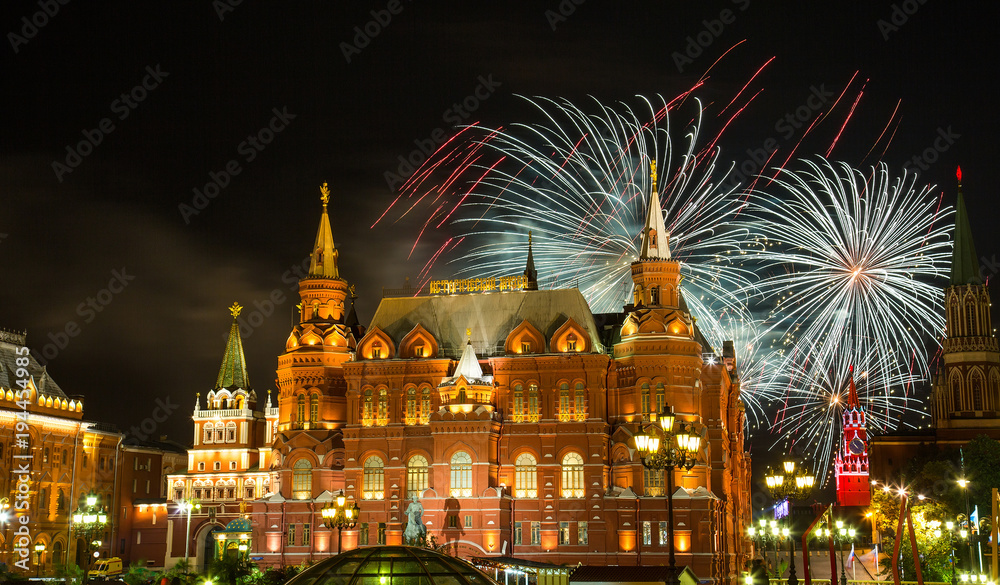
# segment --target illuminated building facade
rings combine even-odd
[[[744,416],[736,358],[730,343],[717,355],[700,334],[682,299],[678,261],[672,259],[658,195],[653,191],[639,260],[631,265],[636,297],[623,314],[599,317],[615,324],[608,336],[577,289],[539,290],[529,244],[527,268],[518,290],[509,290],[510,278],[435,285],[446,294],[384,298],[364,332],[344,309],[349,288],[338,272],[324,189],[324,208],[309,276],[300,282],[301,314],[278,361],[280,415],[270,465],[273,494],[254,502],[254,555],[263,564],[292,564],[335,550],[337,534],[321,526],[320,510],[340,489],[362,509],[358,527],[343,531],[343,548],[402,542],[408,504],[419,497],[429,537],[460,556],[512,556],[535,561],[576,564],[660,565],[668,562],[666,483],[664,473],[644,470],[631,438],[669,403],[681,421],[694,423],[703,440],[697,463],[690,471],[675,470],[675,537],[678,565],[689,565],[700,578],[734,582],[747,555],[742,531],[749,520],[749,458],[744,451]]]
[[[187,555],[193,566],[205,567],[226,540],[225,529],[232,521],[246,519],[246,503],[269,493],[271,477],[266,468],[278,416],[278,408],[271,406],[270,397],[261,405],[255,390],[250,386],[237,319],[241,309],[237,303],[230,308],[233,319],[223,359],[215,385],[207,394],[204,401],[197,395],[192,418],[194,423],[193,445],[188,451],[186,472],[167,475],[170,524],[166,536],[165,566],[172,566]],[[197,503],[200,507],[191,511],[190,516],[179,505],[186,502]]]

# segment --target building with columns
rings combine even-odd
[[[340,274],[328,212],[329,192],[324,184],[322,213],[307,276],[300,281],[300,316],[278,361],[278,415],[269,457],[260,456],[270,475],[269,493],[251,503],[252,557],[263,565],[294,564],[336,552],[337,534],[322,526],[320,511],[341,491],[361,508],[360,523],[343,533],[343,549],[402,542],[408,504],[420,499],[429,536],[447,551],[466,557],[508,556],[559,564],[660,565],[669,562],[667,495],[675,500],[673,539],[679,565],[688,565],[699,578],[735,583],[748,552],[742,532],[749,521],[749,459],[744,450],[744,416],[736,357],[729,343],[720,352],[705,341],[683,301],[679,262],[672,257],[658,193],[650,193],[640,257],[632,266],[635,298],[622,314],[600,316],[601,323],[615,322],[614,334],[607,337],[577,289],[539,290],[529,244],[525,274],[515,277],[434,283],[435,294],[383,298],[366,330],[347,307],[350,285]],[[680,420],[692,423],[703,438],[694,468],[674,470],[675,494],[666,494],[664,473],[644,470],[631,438],[669,404]]]

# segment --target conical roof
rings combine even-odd
[[[652,190],[645,224],[643,228],[639,260],[645,260],[654,259],[667,260],[671,257],[669,247],[669,235],[666,229],[659,197],[656,185],[656,163],[652,160],[651,166]]]
[[[976,252],[970,224],[961,188],[961,169],[958,173],[958,197],[956,207],[956,216],[952,262],[951,285],[976,284],[983,284],[980,275],[978,256]]]
[[[528,248],[528,252],[526,266],[524,274],[528,281],[528,284],[525,290],[538,290],[537,273],[533,259],[532,244],[532,235],[529,230]]]
[[[333,238],[331,226],[327,209],[329,198],[329,190],[325,182],[321,188],[321,200],[323,204],[323,209],[313,250],[311,254],[309,276],[323,278],[340,278],[337,264],[338,255]]]
[[[847,407],[853,409],[858,410],[860,409],[860,405],[854,379],[853,370],[853,366],[850,366],[849,371],[849,392],[848,396]]]
[[[469,382],[483,378],[483,372],[477,356],[470,340],[466,345],[463,353],[456,368],[453,378],[454,380],[463,375]]]
[[[242,308],[237,302],[229,309],[233,317],[233,321],[227,342],[224,356],[214,389],[230,389],[237,388],[250,389],[244,354],[237,318]]]

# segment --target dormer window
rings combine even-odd
[[[382,355],[382,345],[380,341],[375,341],[372,346],[372,359],[381,359]]]
[[[577,338],[575,334],[571,333],[567,338],[567,342],[566,351],[573,352],[577,351]]]
[[[649,228],[649,241],[650,247],[657,247],[657,234],[655,229]]]
[[[415,357],[419,358],[424,357],[424,345],[420,344],[422,345],[416,345],[414,348],[414,357]]]
[[[521,353],[530,353],[531,351],[531,345],[530,341],[522,341],[521,344]]]

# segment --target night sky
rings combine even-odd
[[[295,303],[295,273],[312,246],[320,211],[319,184],[330,182],[332,223],[343,277],[357,285],[360,320],[371,319],[384,287],[399,287],[424,266],[435,242],[410,252],[418,225],[410,221],[374,223],[395,196],[385,177],[421,144],[452,132],[455,124],[538,122],[537,114],[516,95],[630,101],[637,95],[675,96],[691,87],[724,54],[696,95],[707,104],[727,103],[772,56],[752,87],[761,93],[723,135],[720,160],[741,164],[771,137],[787,148],[802,138],[801,128],[787,136],[782,120],[819,91],[839,92],[851,82],[842,104],[797,147],[800,156],[825,152],[863,86],[863,94],[831,157],[864,168],[882,159],[897,176],[906,165],[954,203],[954,168],[960,163],[978,249],[987,275],[1000,270],[995,231],[996,118],[994,78],[998,70],[997,3],[900,2],[828,3],[733,1],[632,3],[590,0],[504,3],[382,2],[67,2],[4,2],[2,188],[0,215],[0,328],[29,332],[27,341],[68,395],[85,395],[85,417],[128,429],[152,414],[157,400],[179,407],[153,431],[189,443],[194,395],[213,386],[231,321],[226,307],[238,300],[260,324],[243,335],[250,378],[260,396],[274,387],[276,356],[283,351]],[[451,277],[443,264],[434,277]]]

